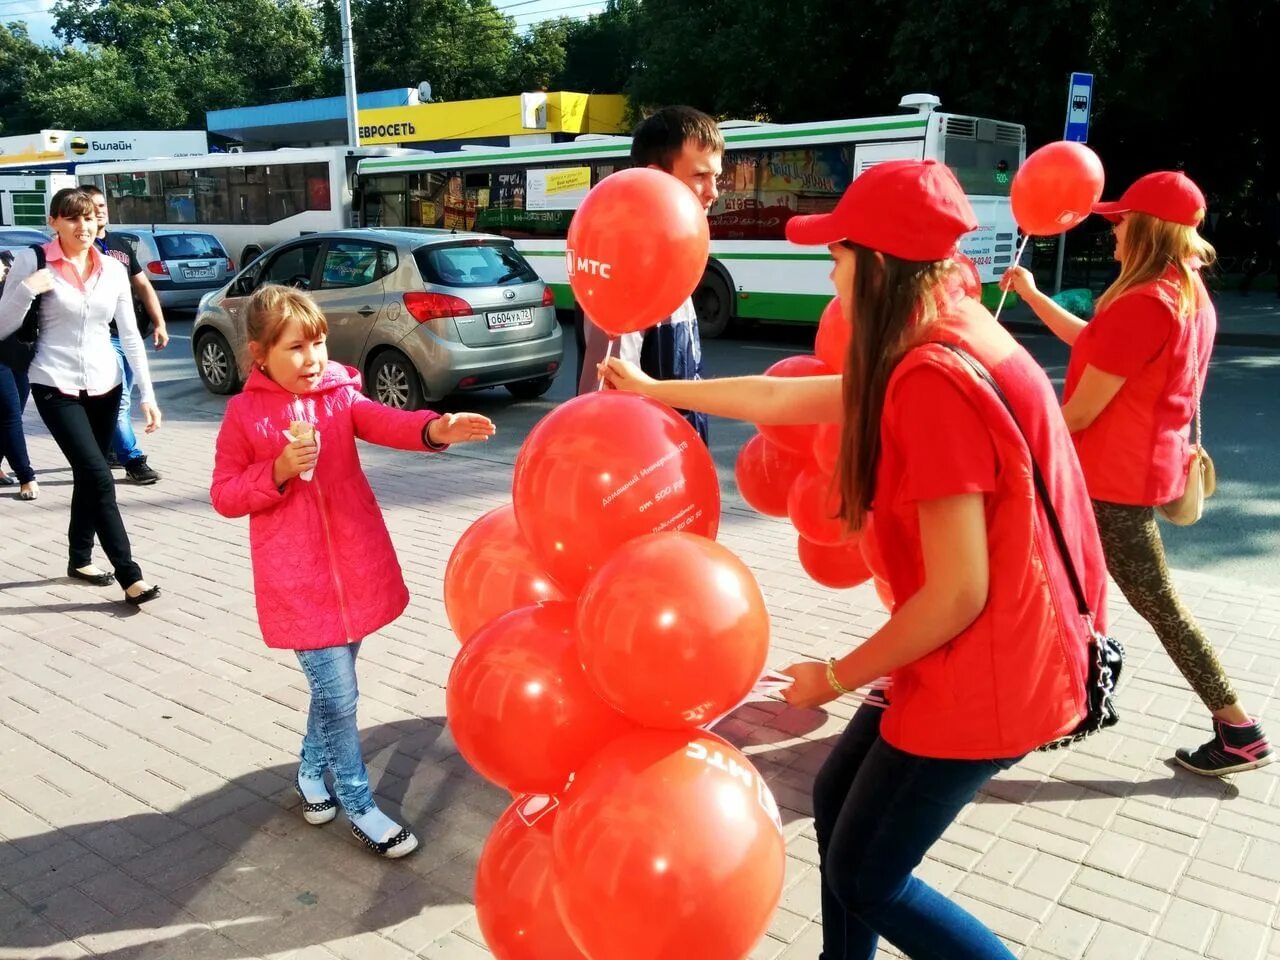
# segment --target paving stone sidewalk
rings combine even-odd
[[[360,849],[342,822],[319,830],[302,822],[291,786],[308,693],[294,660],[262,646],[254,617],[245,521],[224,521],[208,506],[207,488],[217,423],[198,414],[171,421],[147,445],[166,478],[155,487],[118,490],[137,555],[165,597],[136,613],[117,601],[119,593],[62,580],[71,473],[31,417],[33,462],[48,465],[36,505],[0,497],[0,958],[21,958],[381,960],[486,958],[470,899],[479,847],[509,798],[471,773],[456,752],[444,722],[444,684],[456,646],[441,604],[441,576],[452,544],[471,520],[509,497],[511,465],[480,450],[431,458],[369,448],[362,451],[414,594],[407,615],[365,644],[361,657],[361,724],[376,793],[418,831],[423,849],[402,862],[382,863]],[[1142,621],[1118,601],[1111,620],[1130,655],[1121,726],[1070,752],[1034,755],[990,784],[934,849],[922,874],[990,924],[1024,960],[1171,960],[1280,958],[1280,764],[1227,781],[1205,780],[1170,768],[1174,747],[1203,740],[1208,719]],[[819,881],[807,786],[852,709],[835,703],[827,716],[769,703],[742,708],[719,728],[749,753],[776,791],[788,839],[787,885],[781,908],[752,960],[816,958]],[[774,618],[774,666],[804,655],[829,656],[867,636],[885,617],[871,589],[827,592],[801,574],[788,525],[756,517],[728,491],[721,539],[757,572]],[[1183,594],[1209,631],[1249,708],[1280,733],[1280,592],[1180,573]]]

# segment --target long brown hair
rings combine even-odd
[[[1120,274],[1098,300],[1095,309],[1101,311],[1133,288],[1161,278],[1172,266],[1177,274],[1177,309],[1180,317],[1190,315],[1195,309],[1196,298],[1193,260],[1205,267],[1210,266],[1216,257],[1215,249],[1198,233],[1196,227],[1159,219],[1144,213],[1132,212],[1125,215],[1126,232]]]
[[[843,381],[845,419],[836,476],[841,503],[839,515],[849,529],[861,529],[875,495],[875,480],[880,454],[880,424],[888,381],[902,356],[923,337],[938,315],[936,289],[954,267],[950,260],[925,262],[907,261],[846,242],[855,254],[855,271],[852,295],[853,331]],[[844,297],[851,291],[838,291]]]

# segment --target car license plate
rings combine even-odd
[[[533,312],[531,308],[525,308],[516,310],[489,312],[487,316],[487,323],[489,328],[494,330],[529,325],[533,322]]]
[[[191,280],[213,279],[216,275],[216,268],[210,267],[209,268],[197,269],[186,268],[185,273],[186,279]]]

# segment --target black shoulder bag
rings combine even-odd
[[[0,362],[14,370],[25,372],[29,367],[34,355],[37,337],[40,307],[45,294],[39,294],[32,301],[18,331],[0,341]],[[43,246],[36,245],[31,248],[35,255],[37,272],[47,266]],[[5,276],[0,279],[0,290],[2,290],[12,264],[12,256],[7,253],[0,254],[4,261]]]
[[[1090,635],[1089,675],[1087,681],[1087,715],[1072,732],[1037,748],[1043,752],[1068,747],[1101,730],[1118,722],[1119,716],[1115,701],[1116,690],[1124,662],[1124,648],[1120,642],[1098,631],[1047,487],[1028,440],[1009,401],[997,383],[979,361],[958,345],[941,341],[933,341],[957,355],[990,387],[1009,413],[1028,449],[1036,492],[1042,503],[1060,557],[1073,593],[1078,612],[1088,627]]]

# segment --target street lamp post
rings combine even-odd
[[[357,120],[358,110],[355,68],[355,56],[351,21],[350,0],[339,0],[341,39],[346,107],[347,131],[347,143],[352,148],[358,148],[360,144]]]

